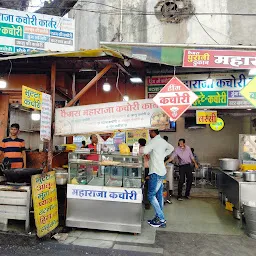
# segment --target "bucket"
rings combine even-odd
[[[249,237],[256,239],[256,207],[254,206],[243,205],[245,219],[246,225],[246,232]]]

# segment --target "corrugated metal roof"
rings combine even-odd
[[[122,55],[116,51],[110,49],[106,49],[100,48],[99,49],[79,50],[80,51],[66,52],[48,52],[40,53],[36,52],[31,54],[20,54],[12,55],[5,57],[0,57],[0,61],[10,60],[17,59],[31,58],[48,57],[54,57],[75,58],[73,57],[80,58],[90,58],[99,57],[110,56],[118,58],[123,59]]]

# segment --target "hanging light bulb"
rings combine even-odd
[[[7,87],[7,82],[2,78],[0,78],[0,89],[3,89]]]
[[[39,121],[40,119],[40,112],[38,111],[32,111],[31,115],[31,119],[34,121]]]
[[[108,92],[111,90],[111,86],[108,82],[106,78],[106,81],[103,85],[103,91]]]
[[[123,101],[129,101],[129,96],[128,95],[124,95],[123,97]]]

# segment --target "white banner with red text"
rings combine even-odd
[[[85,134],[87,133],[106,132],[120,130],[151,128],[158,128],[162,130],[168,127],[169,123],[169,117],[154,103],[152,99],[146,99],[142,100],[138,100],[126,102],[116,102],[99,104],[79,106],[56,109],[55,120],[55,135],[64,136]]]

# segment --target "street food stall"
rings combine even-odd
[[[115,152],[115,147],[98,144],[96,153],[86,149],[77,150],[69,154],[69,181],[67,187],[67,207],[66,226],[73,227],[109,230],[136,233],[141,233],[141,222],[143,218],[142,202],[143,198],[144,170],[143,156],[138,155],[138,151],[130,152],[127,145],[119,144],[120,152]],[[62,136],[97,133],[125,130],[165,127],[169,125],[169,119],[150,99],[125,102],[117,102],[93,105],[69,107],[56,110],[56,117],[55,134]],[[122,146],[127,148],[122,150]]]
[[[142,207],[144,172],[143,156],[128,154],[124,155],[116,152],[110,153],[86,153],[81,150],[69,154],[69,181],[67,195],[67,208],[66,225],[70,227],[75,227],[95,229],[108,230],[137,233],[141,233]],[[98,161],[86,160],[87,156],[97,154]]]

